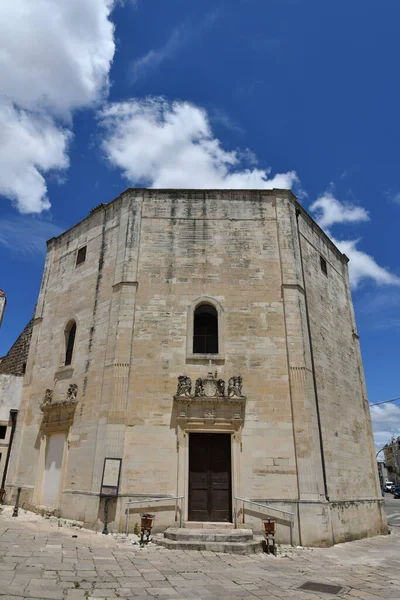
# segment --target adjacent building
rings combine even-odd
[[[4,493],[5,483],[16,423],[17,416],[22,394],[23,384],[23,379],[26,367],[30,341],[32,333],[33,321],[30,321],[16,341],[10,349],[6,356],[0,358],[0,498]],[[2,319],[2,307],[5,307],[5,293],[0,290],[0,324]],[[1,305],[2,297],[4,301]]]
[[[385,465],[387,470],[388,478],[389,479],[398,485],[400,481],[400,436],[396,438],[394,436],[389,443],[384,446],[383,450],[385,458]]]
[[[157,530],[178,523],[232,522],[260,529],[265,514],[277,518],[278,541],[289,541],[289,518],[275,509],[294,514],[294,543],[319,546],[386,532],[360,350],[349,285],[347,260],[288,190],[169,190],[129,189],[111,203],[97,206],[83,221],[49,242],[43,278],[36,309],[8,483],[12,497],[21,486],[21,502],[30,507],[44,507],[95,528],[102,527],[105,496],[119,495],[108,501],[109,528],[117,532],[134,526],[140,512],[155,511]],[[269,504],[268,511],[237,499]],[[141,505],[127,509],[127,501],[141,499]],[[147,498],[171,498],[153,505]]]

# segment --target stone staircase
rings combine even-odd
[[[218,524],[213,524],[205,523],[201,526],[178,528],[168,528],[164,533],[153,536],[152,541],[156,544],[169,549],[195,550],[220,552],[240,554],[250,554],[263,551],[263,536],[254,536],[252,529],[234,529],[230,526],[218,527]]]

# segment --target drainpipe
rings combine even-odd
[[[10,411],[11,422],[12,420],[11,426],[11,430],[7,453],[1,485],[1,488],[4,489],[5,485],[8,468],[13,440],[15,432],[16,424],[17,420],[18,410],[12,408]]]
[[[303,281],[304,291],[305,305],[307,328],[309,337],[310,353],[312,370],[313,384],[315,396],[318,428],[320,448],[323,477],[325,499],[329,502],[329,497],[328,492],[325,459],[324,453],[322,432],[320,415],[319,404],[314,357],[309,313],[304,268],[299,226],[299,217],[301,213],[300,209],[296,208],[296,216],[297,232]]]

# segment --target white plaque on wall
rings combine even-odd
[[[118,458],[105,458],[104,463],[103,474],[100,495],[108,497],[118,497],[120,478],[121,467],[122,459]]]

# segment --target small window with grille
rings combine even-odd
[[[325,259],[321,256],[320,257],[320,266],[322,271],[326,276],[327,274],[327,263]]]
[[[81,264],[81,263],[85,262],[86,258],[86,256],[87,246],[83,246],[85,247],[80,248],[77,253],[76,264],[77,265]]]

